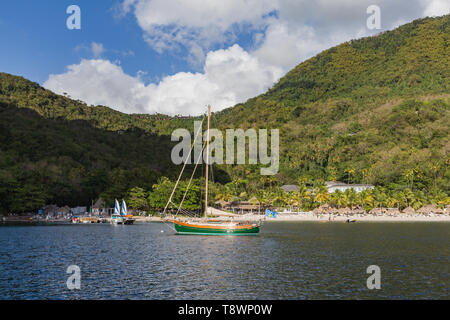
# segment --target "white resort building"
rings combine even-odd
[[[370,184],[347,184],[342,182],[336,181],[329,181],[325,183],[329,193],[333,193],[337,190],[339,190],[343,192],[348,189],[353,189],[357,192],[360,192],[364,190],[370,189],[374,189],[375,186]]]

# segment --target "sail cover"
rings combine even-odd
[[[123,199],[122,206],[122,215],[125,216],[128,214],[127,211],[127,209],[125,201]]]
[[[231,213],[217,209],[212,207],[208,207],[207,210],[207,214],[210,216],[225,216],[234,217],[238,217],[239,215],[232,213]]]

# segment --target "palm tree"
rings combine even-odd
[[[285,203],[289,206],[289,209],[292,213],[292,206],[294,205],[295,199],[294,201],[295,195],[294,197],[294,192],[290,191],[291,192],[285,192],[284,195],[284,199]]]
[[[428,200],[423,191],[420,190],[413,193],[410,199],[411,206],[415,209],[417,210],[418,209],[424,205],[428,204]]]
[[[437,189],[437,179],[438,173],[440,169],[440,163],[438,162],[435,163],[431,165],[431,170],[433,174],[433,183],[434,189]]]
[[[392,196],[394,200],[394,202],[399,210],[403,209],[408,206],[408,201],[405,195],[402,191],[398,191],[400,192],[395,192]]]
[[[374,196],[374,205],[375,205],[381,209],[381,207],[386,206],[387,196],[385,191],[384,188],[380,187],[376,187],[373,194]]]
[[[349,189],[348,189],[344,192],[347,202],[347,206],[351,206],[350,207],[353,211],[354,206],[357,204],[358,198],[357,194],[353,188]]]
[[[334,206],[338,208],[340,208],[344,206],[345,202],[345,197],[344,193],[340,190],[339,189],[337,190],[331,194],[331,200]]]
[[[319,186],[314,189],[314,202],[318,203],[319,205],[327,203],[330,198],[330,195],[327,188],[323,185]]]
[[[259,213],[261,213],[261,204],[265,203],[265,192],[262,190],[257,190],[253,198],[257,200],[252,202],[258,202]]]
[[[369,209],[369,210],[373,208],[374,206],[374,200],[373,191],[370,189],[366,189],[359,193],[359,203],[363,206],[365,210]]]
[[[299,188],[299,190],[293,193],[293,203],[296,207],[297,205],[297,214],[300,210],[300,208],[303,208],[305,201],[306,200],[310,200],[311,198],[311,193],[307,188],[305,185],[300,185]]]
[[[259,198],[259,200],[264,207],[265,207],[269,206],[271,202],[272,194],[270,191],[266,190],[265,189],[262,193],[261,198]]]
[[[364,168],[364,169],[361,170],[362,178],[363,179],[363,183],[367,183],[368,170]]]
[[[351,174],[352,176],[355,172],[356,171],[352,168],[347,168],[346,171],[348,175],[348,184],[350,184],[350,180]]]
[[[392,192],[390,192],[387,196],[386,203],[387,207],[391,208],[395,207],[398,202],[397,201],[397,200]]]
[[[286,197],[284,192],[281,188],[281,190],[276,190],[272,195],[272,203],[275,205],[283,206],[286,205]]]
[[[450,203],[450,198],[445,192],[441,191],[440,191],[433,195],[432,198],[432,202],[436,204],[438,207],[443,208],[447,205],[449,205]]]
[[[403,192],[404,197],[406,201],[407,206],[412,206],[412,203],[415,202],[415,198],[414,194],[411,190],[407,188]]]
[[[234,195],[232,190],[227,186],[223,186],[225,187],[219,189],[216,194],[215,196],[215,200],[218,201],[223,201],[228,202],[232,199]]]

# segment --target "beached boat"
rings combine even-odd
[[[78,216],[73,216],[72,219],[72,223],[75,224],[79,224],[80,222],[80,217]]]
[[[194,218],[180,218],[178,214],[181,213],[185,215],[189,213],[187,210],[182,210],[183,200],[187,193],[199,161],[200,157],[197,161],[189,183],[182,200],[174,217],[167,218],[167,211],[169,204],[173,204],[172,199],[185,167],[184,165],[162,214],[165,221],[172,223],[174,227],[175,232],[179,234],[200,235],[257,235],[261,227],[261,222],[254,223],[235,221],[239,216],[235,214],[216,209],[208,206],[208,185],[209,177],[208,173],[209,161],[210,119],[211,113],[210,106],[208,106],[207,130],[206,149],[207,158],[206,163],[205,186],[205,206],[204,215],[202,219]],[[231,219],[226,221],[219,219],[208,219],[214,216],[225,216]],[[196,140],[199,132],[197,132],[191,149],[187,157],[189,158]]]

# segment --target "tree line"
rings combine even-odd
[[[262,208],[288,208],[292,211],[309,211],[325,204],[335,208],[351,208],[360,207],[367,211],[379,207],[396,208],[402,210],[408,207],[418,209],[429,204],[434,204],[441,208],[443,208],[450,203],[450,197],[442,191],[427,193],[421,190],[411,191],[408,187],[401,190],[377,186],[373,189],[367,189],[357,193],[353,188],[344,191],[337,190],[329,194],[327,187],[320,181],[311,186],[304,185],[303,181],[299,181],[298,191],[285,192],[279,185],[273,185],[264,189],[259,189],[247,193],[245,186],[247,181],[238,179],[226,184],[210,183],[209,206],[218,206],[223,202],[244,201],[249,202]],[[138,212],[150,214],[159,214],[165,207],[176,182],[162,176],[150,191],[140,187],[133,187],[127,192],[126,199],[129,207],[134,209]],[[176,210],[183,200],[183,208],[199,212],[204,208],[204,193],[200,190],[204,190],[204,182],[202,178],[192,179],[190,186],[188,181],[180,181],[172,200],[168,207],[169,210]]]

